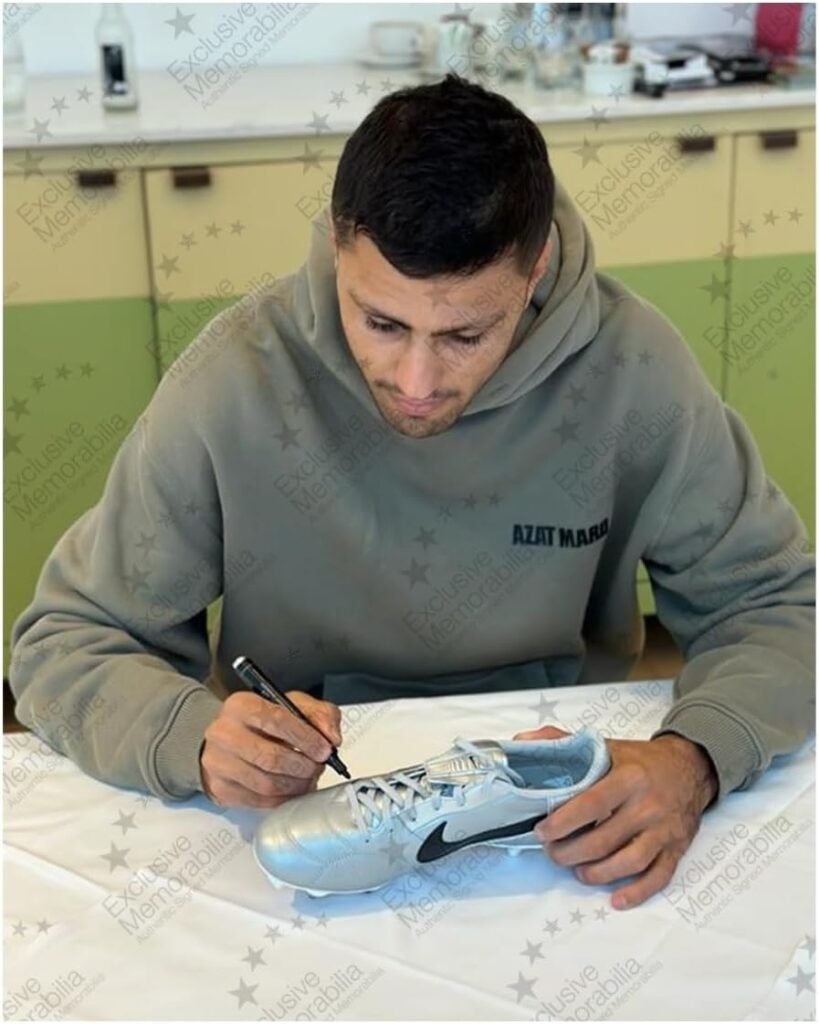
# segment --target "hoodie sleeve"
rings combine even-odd
[[[810,733],[814,722],[814,653],[815,565],[804,526],[788,499],[765,474],[758,448],[741,416],[713,392],[694,428],[676,487],[659,530],[643,557],[652,584],[659,620],[667,627],[683,653],[684,665],[673,686],[674,703],[653,736],[674,732],[704,747],[714,763],[720,784],[717,799],[735,789],[747,789],[770,765],[773,757],[794,751]]]
[[[56,750],[71,758],[87,773],[103,781],[173,799],[188,797],[202,788],[198,753],[205,729],[218,712],[222,701],[205,685],[210,663],[205,609],[222,591],[222,551],[219,506],[208,459],[194,433],[176,416],[170,429],[148,429],[155,412],[162,416],[162,395],[168,392],[160,386],[151,405],[124,440],[113,461],[101,499],[65,532],[42,567],[32,602],[12,625],[9,683],[17,701],[16,716]]]

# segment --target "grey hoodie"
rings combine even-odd
[[[447,431],[424,439],[404,437],[384,422],[349,351],[340,322],[327,206],[313,221],[308,259],[296,272],[241,300],[214,318],[172,365],[114,459],[101,500],[66,531],[43,567],[32,603],[13,624],[10,678],[20,720],[98,779],[180,799],[201,789],[198,749],[224,694],[242,687],[230,666],[243,653],[285,685],[340,703],[396,697],[587,684],[626,678],[645,639],[634,580],[640,558],[650,574],[659,616],[681,648],[686,662],[674,686],[675,703],[654,735],[671,731],[704,746],[717,767],[720,796],[751,784],[776,756],[798,748],[813,726],[814,566],[803,523],[766,473],[745,423],[714,391],[681,336],[656,309],[595,268],[590,236],[566,192],[558,186],[552,259],[516,329],[521,341]],[[209,647],[205,610],[222,595],[218,636]]]

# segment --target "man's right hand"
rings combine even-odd
[[[330,746],[321,736],[289,711],[250,691],[240,691],[230,695],[224,702],[219,714],[206,729],[200,756],[201,773],[204,792],[214,803],[225,806],[272,808],[292,797],[314,789],[331,751]],[[341,742],[341,714],[337,705],[313,698],[300,691],[290,691],[286,694],[337,747]]]

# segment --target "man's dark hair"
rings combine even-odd
[[[555,185],[545,142],[537,126],[507,99],[451,72],[440,82],[397,90],[381,99],[348,139],[339,162],[332,192],[331,213],[338,246],[347,247],[359,231],[367,235],[389,263],[405,276],[422,278],[440,275],[466,276],[509,255],[521,276],[528,277],[545,244],[552,221]]]

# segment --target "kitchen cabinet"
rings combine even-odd
[[[582,145],[559,145],[550,150],[551,165],[583,216],[594,246],[596,265],[657,307],[673,324],[692,349],[710,382],[721,395],[723,388],[723,357],[721,348],[709,343],[709,327],[722,328],[723,308],[709,300],[707,286],[723,269],[717,254],[728,240],[732,158],[731,137],[706,131],[698,122],[686,122],[671,132],[651,129],[626,140],[608,142],[604,137],[585,137]],[[647,572],[641,563],[638,574],[638,594],[643,614],[652,614],[655,608]]]
[[[99,500],[113,456],[152,394],[158,380],[139,174],[103,174],[81,180],[75,173],[4,176],[4,343],[4,471],[4,669],[7,673],[10,626],[31,599],[42,564],[58,539],[77,517]]]
[[[658,131],[655,127],[641,132],[636,124],[632,140],[608,142],[603,135],[595,140],[585,136],[582,145],[556,145],[550,149],[551,165],[584,218],[593,240],[597,265],[602,268],[676,263],[710,258],[727,238],[731,159],[731,136],[710,133],[700,125],[687,123],[674,130]]]
[[[202,166],[154,169],[145,173],[147,210],[151,243],[152,288],[157,300],[157,319],[161,371],[165,371],[179,353],[219,311],[244,296],[257,292],[297,270],[307,256],[311,217],[316,214],[303,161],[279,161],[240,166]],[[322,164],[328,189],[337,165],[336,160]]]

